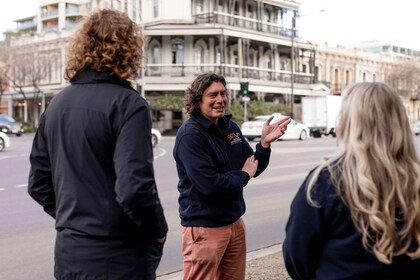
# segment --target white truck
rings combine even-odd
[[[320,137],[323,135],[330,135],[335,137],[336,133],[335,131],[336,121],[338,114],[341,109],[341,96],[333,95],[327,95],[323,96],[308,96],[302,97],[302,122],[309,127],[311,136],[316,137]]]

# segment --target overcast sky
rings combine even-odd
[[[420,3],[416,0],[398,0],[397,2],[384,0],[295,0],[301,3],[300,13],[302,16],[298,21],[298,28],[300,31],[300,36],[309,39],[318,43],[328,42],[333,45],[339,44],[348,45],[355,45],[362,41],[372,40],[377,39],[383,41],[398,41],[405,46],[420,50],[420,37],[416,31],[420,25],[419,7]],[[12,20],[34,15],[36,11],[38,0],[0,0],[0,31],[2,32],[9,28],[16,27]],[[326,10],[323,12],[318,12],[321,10]]]
[[[297,0],[301,5],[300,13],[302,16],[299,20],[299,28],[301,36],[314,40],[319,43],[328,42],[334,44],[355,45],[362,41],[367,41],[376,39],[382,41],[397,41],[405,46],[420,50],[420,37],[417,30],[420,25],[419,9],[420,3],[416,0],[400,0],[396,1],[376,0]],[[316,12],[324,9],[324,12]]]

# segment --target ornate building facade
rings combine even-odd
[[[39,8],[34,17],[18,20],[17,31],[8,35],[6,42],[8,57],[8,72],[16,83],[10,85],[3,95],[3,110],[22,119],[37,118],[47,102],[68,83],[63,77],[67,43],[81,19],[97,8],[112,8],[124,11],[140,25],[148,40],[145,50],[146,62],[137,81],[138,90],[147,98],[166,96],[181,98],[186,88],[197,74],[210,71],[222,74],[227,78],[231,101],[242,97],[239,93],[240,82],[249,82],[249,102],[260,101],[285,104],[292,109],[296,119],[300,119],[300,97],[311,95],[339,94],[346,84],[361,81],[386,81],[404,58],[342,47],[314,44],[299,37],[299,31],[295,29],[293,23],[299,19],[299,3],[289,0],[76,0],[38,0]],[[184,118],[180,109],[167,108],[161,110],[154,120],[154,126],[162,131],[180,126]],[[414,105],[410,112],[413,120],[419,118]],[[33,106],[28,105],[29,100],[33,100]]]

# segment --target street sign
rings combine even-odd
[[[242,101],[246,102],[250,101],[250,98],[248,97],[242,97]]]

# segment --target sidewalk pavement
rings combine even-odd
[[[247,257],[246,280],[286,280],[291,279],[287,274],[286,270],[284,266],[281,251],[282,244],[277,244],[272,246],[265,248],[253,251],[247,253]],[[183,280],[183,270],[163,275],[157,277],[157,280]]]

